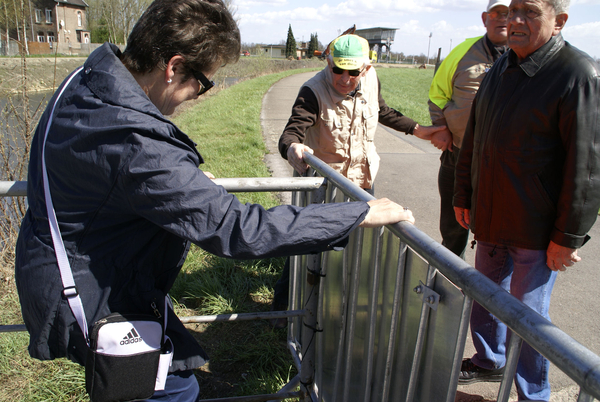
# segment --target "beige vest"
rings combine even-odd
[[[307,130],[305,144],[314,150],[314,154],[343,175],[362,188],[367,189],[371,188],[379,167],[379,157],[374,146],[374,138],[378,123],[379,106],[378,101],[378,84],[375,69],[371,68],[361,80],[359,89],[354,97],[340,94],[332,86],[332,73],[330,68],[326,67],[305,84],[314,92],[319,104],[319,114],[316,124]]]

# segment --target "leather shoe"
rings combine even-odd
[[[501,382],[503,377],[504,367],[497,369],[485,369],[478,366],[473,363],[470,358],[467,358],[462,361],[458,382],[460,384],[469,384],[479,382]]]

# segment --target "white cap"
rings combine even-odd
[[[488,6],[487,7],[486,12],[488,12],[493,8],[500,5],[508,7],[509,6],[511,1],[509,0],[489,0]]]

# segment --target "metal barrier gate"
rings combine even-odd
[[[403,222],[380,229],[357,229],[352,234],[345,250],[292,258],[290,277],[290,310],[286,312],[253,313],[180,318],[184,323],[245,320],[288,317],[288,345],[299,374],[276,394],[213,399],[203,401],[263,401],[290,398],[316,402],[454,401],[458,374],[463,354],[472,300],[476,301],[506,324],[516,336],[512,336],[508,348],[505,374],[498,396],[500,402],[508,401],[522,340],[527,342],[546,357],[580,386],[579,402],[600,400],[600,358],[506,292],[455,255],[412,225]],[[299,206],[314,202],[368,201],[373,198],[309,153],[304,157],[316,172],[327,179],[313,177],[307,178],[221,179],[215,181],[231,192],[250,191],[296,191],[293,202]],[[22,196],[26,194],[24,182],[1,182],[0,196]],[[24,325],[0,326],[0,332],[25,330]]]

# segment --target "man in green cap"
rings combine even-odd
[[[421,126],[413,120],[388,106],[382,97],[380,91],[380,84],[375,70],[370,63],[368,42],[360,36],[349,34],[337,37],[329,46],[326,67],[302,86],[292,109],[292,113],[279,141],[279,152],[300,175],[309,167],[303,160],[303,151],[312,153],[360,187],[373,194],[373,185],[379,166],[379,157],[374,146],[374,138],[378,123],[425,140],[430,140],[433,134],[446,128],[446,126]],[[288,303],[288,263],[275,287],[275,293],[272,310],[286,310]],[[271,322],[276,327],[285,327],[287,320],[282,319]]]
[[[372,190],[379,165],[379,157],[376,152],[374,138],[378,123],[402,132],[429,140],[433,133],[446,128],[445,126],[421,126],[413,120],[388,106],[380,94],[380,84],[375,71],[370,64],[368,42],[360,36],[349,34],[338,37],[330,44],[326,67],[302,86],[292,109],[292,113],[279,141],[279,152],[299,174],[305,173],[307,167],[302,158],[303,151],[313,153],[336,170],[365,190]]]

